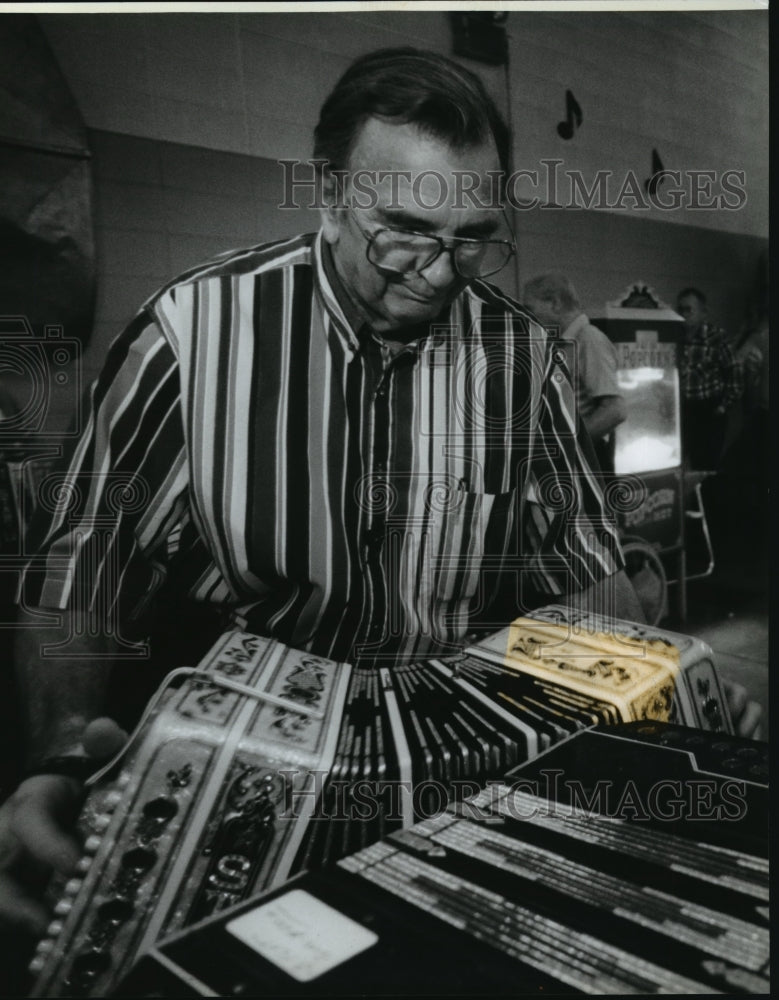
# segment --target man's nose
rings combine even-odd
[[[444,250],[435,260],[420,272],[427,283],[436,289],[443,289],[452,285],[457,280],[458,275],[453,266],[452,254],[451,250]]]

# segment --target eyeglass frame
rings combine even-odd
[[[423,233],[408,229],[382,226],[373,233],[366,232],[359,223],[355,215],[355,224],[359,232],[367,240],[366,257],[370,265],[397,275],[418,274],[430,267],[445,251],[450,254],[453,271],[461,277],[470,280],[485,278],[500,272],[517,253],[516,243],[512,240],[481,240],[469,237],[453,237],[447,238],[428,233]],[[384,232],[394,232],[432,240],[439,244],[439,250],[421,268],[405,271],[400,271],[375,263],[370,256],[371,248],[377,237]],[[510,252],[503,264],[495,270],[482,275],[464,275],[457,267],[455,252],[460,245],[469,244],[499,244],[508,247]],[[514,235],[504,212],[504,219],[510,232]],[[356,211],[350,206],[345,206],[350,213]]]

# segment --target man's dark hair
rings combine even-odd
[[[686,297],[691,296],[695,297],[702,307],[706,305],[706,298],[703,292],[694,287],[690,286],[680,291],[677,296],[677,302]]]
[[[315,131],[314,158],[328,160],[330,169],[345,169],[353,146],[363,124],[371,115],[398,124],[414,124],[424,133],[445,142],[458,151],[494,140],[502,169],[507,172],[509,159],[509,132],[504,120],[480,79],[473,73],[443,56],[409,47],[378,50],[360,58],[347,69],[323,105]]]

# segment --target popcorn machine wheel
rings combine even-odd
[[[627,535],[621,538],[626,564],[626,573],[634,588],[648,625],[657,626],[668,614],[668,581],[663,563],[654,547],[640,537]]]

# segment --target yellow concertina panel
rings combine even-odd
[[[650,718],[666,722],[670,712],[676,683],[680,669],[679,649],[665,639],[631,636],[617,632],[583,631],[581,626],[568,623],[550,623],[528,618],[517,618],[508,628],[504,655],[506,668],[538,677],[613,705],[623,722]]]

